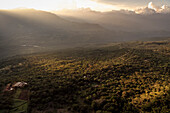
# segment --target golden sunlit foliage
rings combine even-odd
[[[169,87],[170,80],[169,76],[170,68],[170,43],[167,41],[158,41],[156,42],[139,42],[119,43],[96,48],[80,48],[55,52],[21,56],[4,60],[1,61],[0,70],[0,87],[2,91],[6,84],[18,81],[24,81],[28,83],[28,87],[26,89],[30,91],[28,102],[29,100],[28,112],[35,113],[41,111],[48,113],[55,113],[58,111],[86,113],[117,113],[132,112],[136,113],[141,112],[149,112],[156,113],[161,112],[165,113],[169,111]],[[1,93],[0,96],[4,101],[0,101],[0,109],[11,109],[12,101],[12,97],[7,94]]]

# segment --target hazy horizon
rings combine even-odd
[[[134,11],[138,9],[142,9],[148,7],[148,5],[150,9],[158,10],[167,8],[169,11],[170,1],[151,0],[151,1],[146,0],[140,1],[142,0],[129,0],[131,1],[124,0],[118,1],[120,0],[63,0],[41,0],[32,1],[34,0],[12,0],[14,1],[8,0],[0,0],[0,9],[20,9],[24,8],[40,10],[49,11],[68,9],[74,10],[84,8],[89,8],[96,11],[100,11],[102,12],[114,10],[122,10],[122,9],[126,10],[130,10]]]

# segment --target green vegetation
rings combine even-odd
[[[16,99],[19,98],[19,97],[21,93],[21,89],[17,89],[13,97]]]
[[[10,113],[27,113],[27,109],[29,108],[27,108],[28,104],[27,106],[27,101],[22,100],[18,99],[14,99],[14,104],[13,102],[12,110],[10,110]]]
[[[57,111],[76,113],[126,113],[124,112],[131,113],[145,112],[156,113],[165,113],[170,111],[169,101],[170,87],[169,85],[170,81],[170,41],[159,41],[155,42],[140,42],[118,43],[105,45],[94,48],[79,48],[54,52],[21,56],[0,61],[0,89],[3,90],[6,84],[20,81],[24,81],[28,83],[28,86],[20,91],[27,90],[29,91],[28,106],[28,112],[33,113],[37,113],[41,111],[48,113],[57,113]],[[10,109],[25,101],[18,101],[13,97],[18,97],[19,90],[14,92],[1,92],[0,97],[2,101],[0,101],[0,109]],[[24,104],[20,110],[27,108]]]

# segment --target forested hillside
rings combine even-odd
[[[6,59],[0,61],[0,91],[1,89],[0,98],[0,113],[18,113],[18,111],[33,113],[100,113],[137,113],[141,112],[162,113],[168,113],[170,110],[169,106],[170,92],[169,87],[170,89],[170,43],[168,39],[164,41],[134,42],[106,44],[98,47],[69,49],[60,51],[28,55],[18,56]],[[10,83],[12,84],[21,81],[28,83],[27,87],[17,89],[13,91],[4,91],[5,87]],[[25,103],[23,108],[16,108],[17,102],[23,103],[22,99]],[[24,96],[25,98],[20,98]]]

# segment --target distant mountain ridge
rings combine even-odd
[[[170,18],[170,13],[155,13],[147,15],[142,14],[138,14],[132,11],[121,10],[119,11],[100,12],[99,12],[88,9],[81,9],[79,10],[68,10],[58,11],[54,11],[52,12],[66,19],[74,21],[84,22],[95,23],[100,25],[108,29],[113,30],[119,31],[138,32],[145,32],[162,31],[168,31],[169,33],[170,26],[169,22]]]
[[[21,10],[0,10],[0,49],[1,53],[0,57],[2,56],[4,57],[13,55],[24,54],[28,54],[37,52],[48,51],[59,49],[74,47],[86,45],[96,43],[106,43],[122,41],[139,40],[145,40],[151,37],[166,37],[170,36],[169,27],[167,23],[167,30],[161,29],[163,30],[144,31],[146,32],[141,31],[136,28],[135,31],[131,30],[130,26],[135,27],[131,23],[136,22],[127,17],[128,14],[120,14],[115,13],[114,15],[109,13],[105,13],[93,12],[89,13],[85,12],[77,16],[69,17],[58,15],[49,12],[31,9],[23,9]],[[122,15],[123,20],[119,19],[119,15]],[[124,23],[123,22],[124,20],[128,20]]]
[[[103,41],[103,39],[106,41],[110,40],[111,36],[111,32],[105,29],[99,25],[98,24],[80,23],[72,22],[64,19],[52,13],[30,9],[27,9],[23,10],[1,10],[0,13],[0,45],[1,55],[5,52],[4,56],[11,53],[9,52],[11,51],[17,54],[24,53],[30,53],[30,51],[32,51],[31,53],[36,51],[52,49],[58,49],[68,47],[73,47],[82,43],[101,42]],[[34,45],[39,46],[39,48],[27,48],[19,47],[22,45],[26,45],[25,47],[27,47],[27,45]]]

